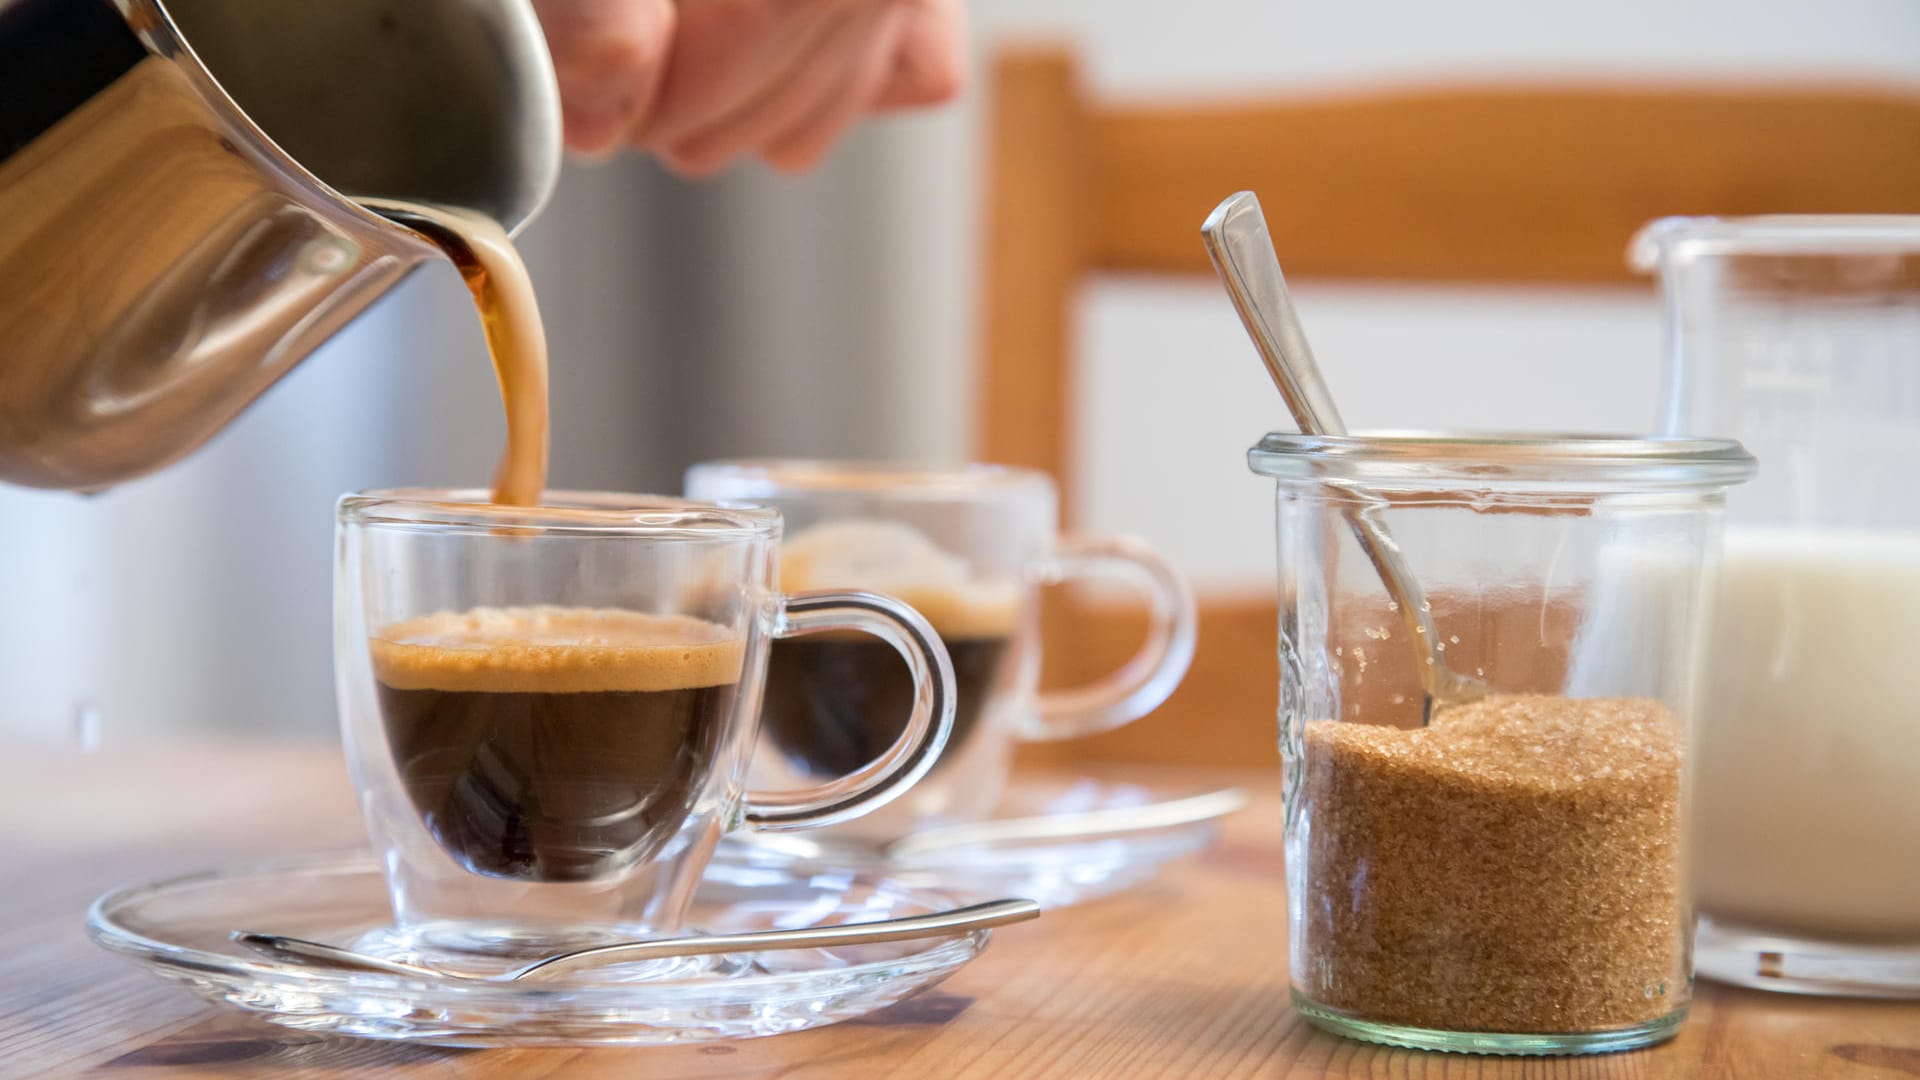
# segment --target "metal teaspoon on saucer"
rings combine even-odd
[[[1003,899],[930,914],[848,924],[718,935],[700,935],[595,946],[557,954],[504,973],[480,975],[445,970],[359,953],[345,948],[294,937],[248,931],[233,931],[230,939],[273,958],[344,969],[414,977],[469,979],[492,982],[541,981],[578,969],[617,963],[679,957],[870,944],[968,932],[1032,920],[1040,915],[1040,906],[1030,899]]]

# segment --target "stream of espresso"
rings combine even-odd
[[[503,401],[506,420],[506,449],[493,479],[492,501],[505,505],[532,506],[540,504],[546,485],[550,436],[547,344],[531,282],[523,262],[506,231],[490,218],[475,212],[436,205],[392,200],[367,200],[369,208],[414,231],[443,251],[461,272],[479,310]]]

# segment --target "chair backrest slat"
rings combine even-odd
[[[1095,101],[1084,95],[1071,51],[1049,47],[1005,50],[993,68],[977,449],[980,459],[1045,469],[1061,483],[1063,521],[1075,521],[1073,301],[1083,280],[1102,273],[1209,274],[1197,227],[1214,205],[1237,189],[1258,192],[1289,277],[1596,286],[1630,283],[1624,248],[1639,225],[1668,214],[1920,213],[1920,91],[1875,85],[1460,85],[1387,89],[1270,101],[1210,104]],[[1061,747],[1031,747],[1030,757],[1234,763],[1272,758],[1274,746],[1276,616],[1271,583],[1202,605],[1199,652],[1189,679],[1157,715],[1120,731]],[[1045,611],[1049,676],[1062,683],[1088,678],[1122,660],[1145,625],[1135,612],[1095,611],[1058,596]]]

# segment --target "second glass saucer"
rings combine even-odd
[[[259,929],[363,949],[391,931],[386,885],[370,853],[302,857],[222,868],[123,888],[97,899],[87,918],[95,942],[210,1000],[298,1029],[456,1046],[680,1043],[779,1034],[861,1017],[932,986],[980,953],[990,937],[987,930],[887,943],[744,954],[655,967],[640,978],[612,966],[536,983],[346,971],[263,957],[228,939],[233,929]],[[689,919],[702,932],[725,933],[867,921],[936,912],[955,906],[949,896],[846,869],[793,872],[719,858],[709,867]]]
[[[1015,784],[993,818],[977,825],[951,826],[909,837],[885,846],[795,834],[739,834],[721,843],[727,861],[803,875],[837,870],[882,876],[903,885],[940,891],[965,901],[1004,896],[1030,897],[1047,908],[1059,908],[1115,894],[1150,880],[1170,861],[1202,851],[1218,838],[1222,818],[1246,805],[1245,794],[1237,789],[1183,793],[1094,778],[1081,778],[1051,785]]]

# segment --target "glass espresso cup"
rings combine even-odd
[[[779,513],[637,496],[553,492],[539,509],[490,505],[483,492],[404,490],[348,496],[338,505],[336,659],[341,722],[353,780],[390,888],[396,924],[360,946],[389,953],[527,956],[602,940],[676,933],[720,836],[731,829],[790,830],[847,822],[898,797],[929,771],[948,739],[955,707],[952,668],[934,630],[903,602],[861,592],[780,595],[773,580]],[[858,633],[895,658],[905,684],[892,737],[875,757],[802,788],[763,793],[745,789],[769,647],[776,638]]]
[[[945,756],[926,781],[881,813],[833,832],[845,838],[883,842],[926,827],[984,818],[1001,798],[1015,741],[1062,739],[1106,730],[1138,718],[1164,702],[1185,673],[1194,649],[1195,609],[1188,584],[1166,560],[1141,542],[1119,538],[1062,538],[1057,535],[1057,495],[1050,479],[1036,471],[981,465],[945,468],[873,463],[765,460],[705,462],[690,469],[685,486],[691,498],[748,501],[777,508],[789,526],[780,557],[783,588],[870,588],[906,599],[927,617],[952,657],[956,695],[954,734]],[[779,788],[805,785],[864,765],[898,738],[899,718],[912,691],[907,671],[889,651],[843,634],[776,643],[771,653],[756,778]],[[1070,579],[1107,576],[1128,579],[1150,600],[1151,616],[1147,641],[1129,663],[1091,686],[1040,693],[1039,588]]]

